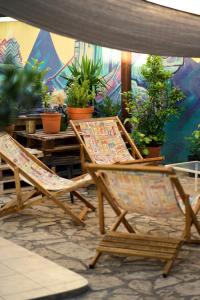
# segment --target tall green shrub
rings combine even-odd
[[[184,93],[178,88],[173,86],[171,79],[172,73],[168,71],[164,68],[163,59],[159,56],[149,55],[146,64],[142,65],[141,72],[145,80],[146,96],[143,96],[137,91],[125,93],[127,100],[127,110],[129,113],[129,118],[125,121],[129,121],[132,125],[132,136],[141,148],[144,150],[144,154],[147,154],[146,146],[152,146],[163,145],[165,138],[165,134],[164,127],[167,121],[169,121],[172,116],[178,116],[180,109],[179,102],[184,99]]]

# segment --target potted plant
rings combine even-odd
[[[71,77],[61,76],[67,80],[66,89],[67,97],[67,101],[69,118],[75,118],[78,116],[74,116],[74,109],[72,113],[71,107],[72,108],[76,108],[76,112],[80,111],[81,115],[77,118],[86,118],[91,117],[94,110],[94,99],[102,90],[106,88],[106,82],[103,76],[101,76],[102,65],[100,61],[95,62],[83,56],[80,64],[77,60],[68,67],[71,74]],[[84,97],[81,101],[80,97]],[[81,88],[80,92],[77,90]],[[88,99],[84,98],[86,95]],[[73,101],[73,96],[75,98]],[[80,108],[80,110],[77,109]]]
[[[23,68],[13,64],[12,59],[0,65],[0,72],[1,76],[0,85],[0,130],[12,130],[8,132],[12,134],[12,132],[16,119],[20,113],[25,110],[29,110],[36,107],[41,101],[41,96],[43,72],[39,70],[38,66],[35,61],[33,66],[27,65]]]
[[[188,160],[191,161],[199,161],[200,159],[200,124],[198,124],[197,128],[193,131],[190,137],[186,137],[186,138],[189,143],[189,151]]]
[[[164,128],[167,121],[169,121],[172,116],[178,116],[180,109],[179,102],[184,99],[184,95],[181,90],[173,86],[170,80],[172,73],[164,69],[164,67],[162,58],[158,56],[149,55],[146,64],[142,66],[141,72],[145,80],[146,86],[146,94],[139,93],[139,90],[131,92],[125,93],[125,96],[127,100],[127,109],[129,116],[126,121],[130,122],[132,126],[132,136],[142,151],[144,155],[155,156],[159,155],[160,148],[163,144],[165,140],[165,132]],[[150,152],[154,150],[152,154]]]
[[[60,90],[54,89],[51,95],[52,101],[50,102],[54,105],[54,109],[61,114],[61,123],[60,130],[63,131],[67,129],[68,125],[68,116],[67,114],[65,100],[66,102],[66,94],[64,90]]]
[[[95,96],[95,92],[90,90],[89,84],[89,80],[85,80],[82,82],[80,84],[77,78],[73,83],[70,84],[66,91],[67,99],[67,112],[69,116],[70,119],[84,119],[89,118],[91,117],[94,110],[94,106],[92,105],[94,101]]]
[[[55,134],[61,131],[61,121],[63,118],[64,122],[66,121],[66,127],[63,123],[62,130],[65,127],[66,130],[67,126],[67,116],[65,112],[64,105],[64,103],[66,96],[65,92],[62,90],[57,90],[55,89],[51,94],[48,90],[48,87],[44,84],[43,83],[42,96],[42,100],[44,109],[44,113],[41,114],[42,121],[43,127],[44,132],[48,134]]]
[[[88,80],[89,88],[90,92],[95,92],[95,95],[97,95],[104,89],[106,89],[106,82],[103,75],[102,77],[101,74],[102,68],[102,64],[99,59],[99,61],[95,62],[91,60],[86,56],[86,57],[83,56],[80,64],[77,59],[75,62],[68,66],[71,76],[69,76],[71,77],[61,76],[67,80],[66,88],[76,81],[77,80],[80,85],[81,85],[83,81]]]

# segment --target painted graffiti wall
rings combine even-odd
[[[28,62],[32,63],[32,58],[36,58],[43,63],[44,68],[48,67],[49,71],[46,75],[45,79],[50,89],[61,89],[65,87],[65,80],[59,75],[69,75],[68,65],[76,59],[81,60],[82,56],[86,55],[90,58],[96,61],[100,60],[103,64],[102,75],[106,77],[108,91],[108,95],[115,101],[120,100],[121,84],[121,70],[120,59],[121,55],[120,51],[101,47],[74,40],[50,33],[17,21],[13,22],[0,23],[0,64],[10,53],[14,57],[17,64],[24,65]],[[173,84],[181,88],[186,96],[182,106],[182,112],[180,118],[173,118],[166,127],[167,136],[165,145],[162,150],[162,154],[166,156],[166,162],[174,162],[187,160],[188,148],[188,141],[184,138],[190,135],[200,121],[200,90],[199,86],[200,78],[200,60],[193,58],[164,57],[165,67],[173,72]],[[132,88],[139,88],[144,89],[144,83],[140,71],[141,65],[146,62],[147,54],[142,54],[132,53]]]

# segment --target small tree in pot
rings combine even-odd
[[[136,91],[133,94],[129,92],[125,94],[127,101],[127,109],[131,117],[127,119],[132,125],[132,135],[139,147],[143,149],[143,154],[148,155],[152,147],[158,147],[162,146],[165,140],[165,134],[164,127],[167,121],[169,121],[172,116],[176,116],[179,114],[180,110],[179,102],[184,99],[184,95],[181,90],[173,86],[170,80],[172,73],[166,70],[165,71],[162,58],[158,56],[149,55],[146,64],[142,66],[141,72],[145,80],[146,86],[146,95],[142,95]],[[158,152],[156,154],[152,156],[158,156]]]

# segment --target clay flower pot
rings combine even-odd
[[[92,106],[84,108],[67,107],[67,111],[69,118],[70,119],[72,120],[87,119],[92,117],[92,114],[94,110],[94,107]]]
[[[149,152],[149,153],[146,157],[148,158],[159,157],[161,152],[161,146],[150,146],[152,147],[147,147]]]
[[[43,127],[44,132],[48,134],[55,134],[59,132],[60,132],[61,120],[61,114],[59,113],[53,112],[55,113],[45,113],[41,114],[42,121]]]

